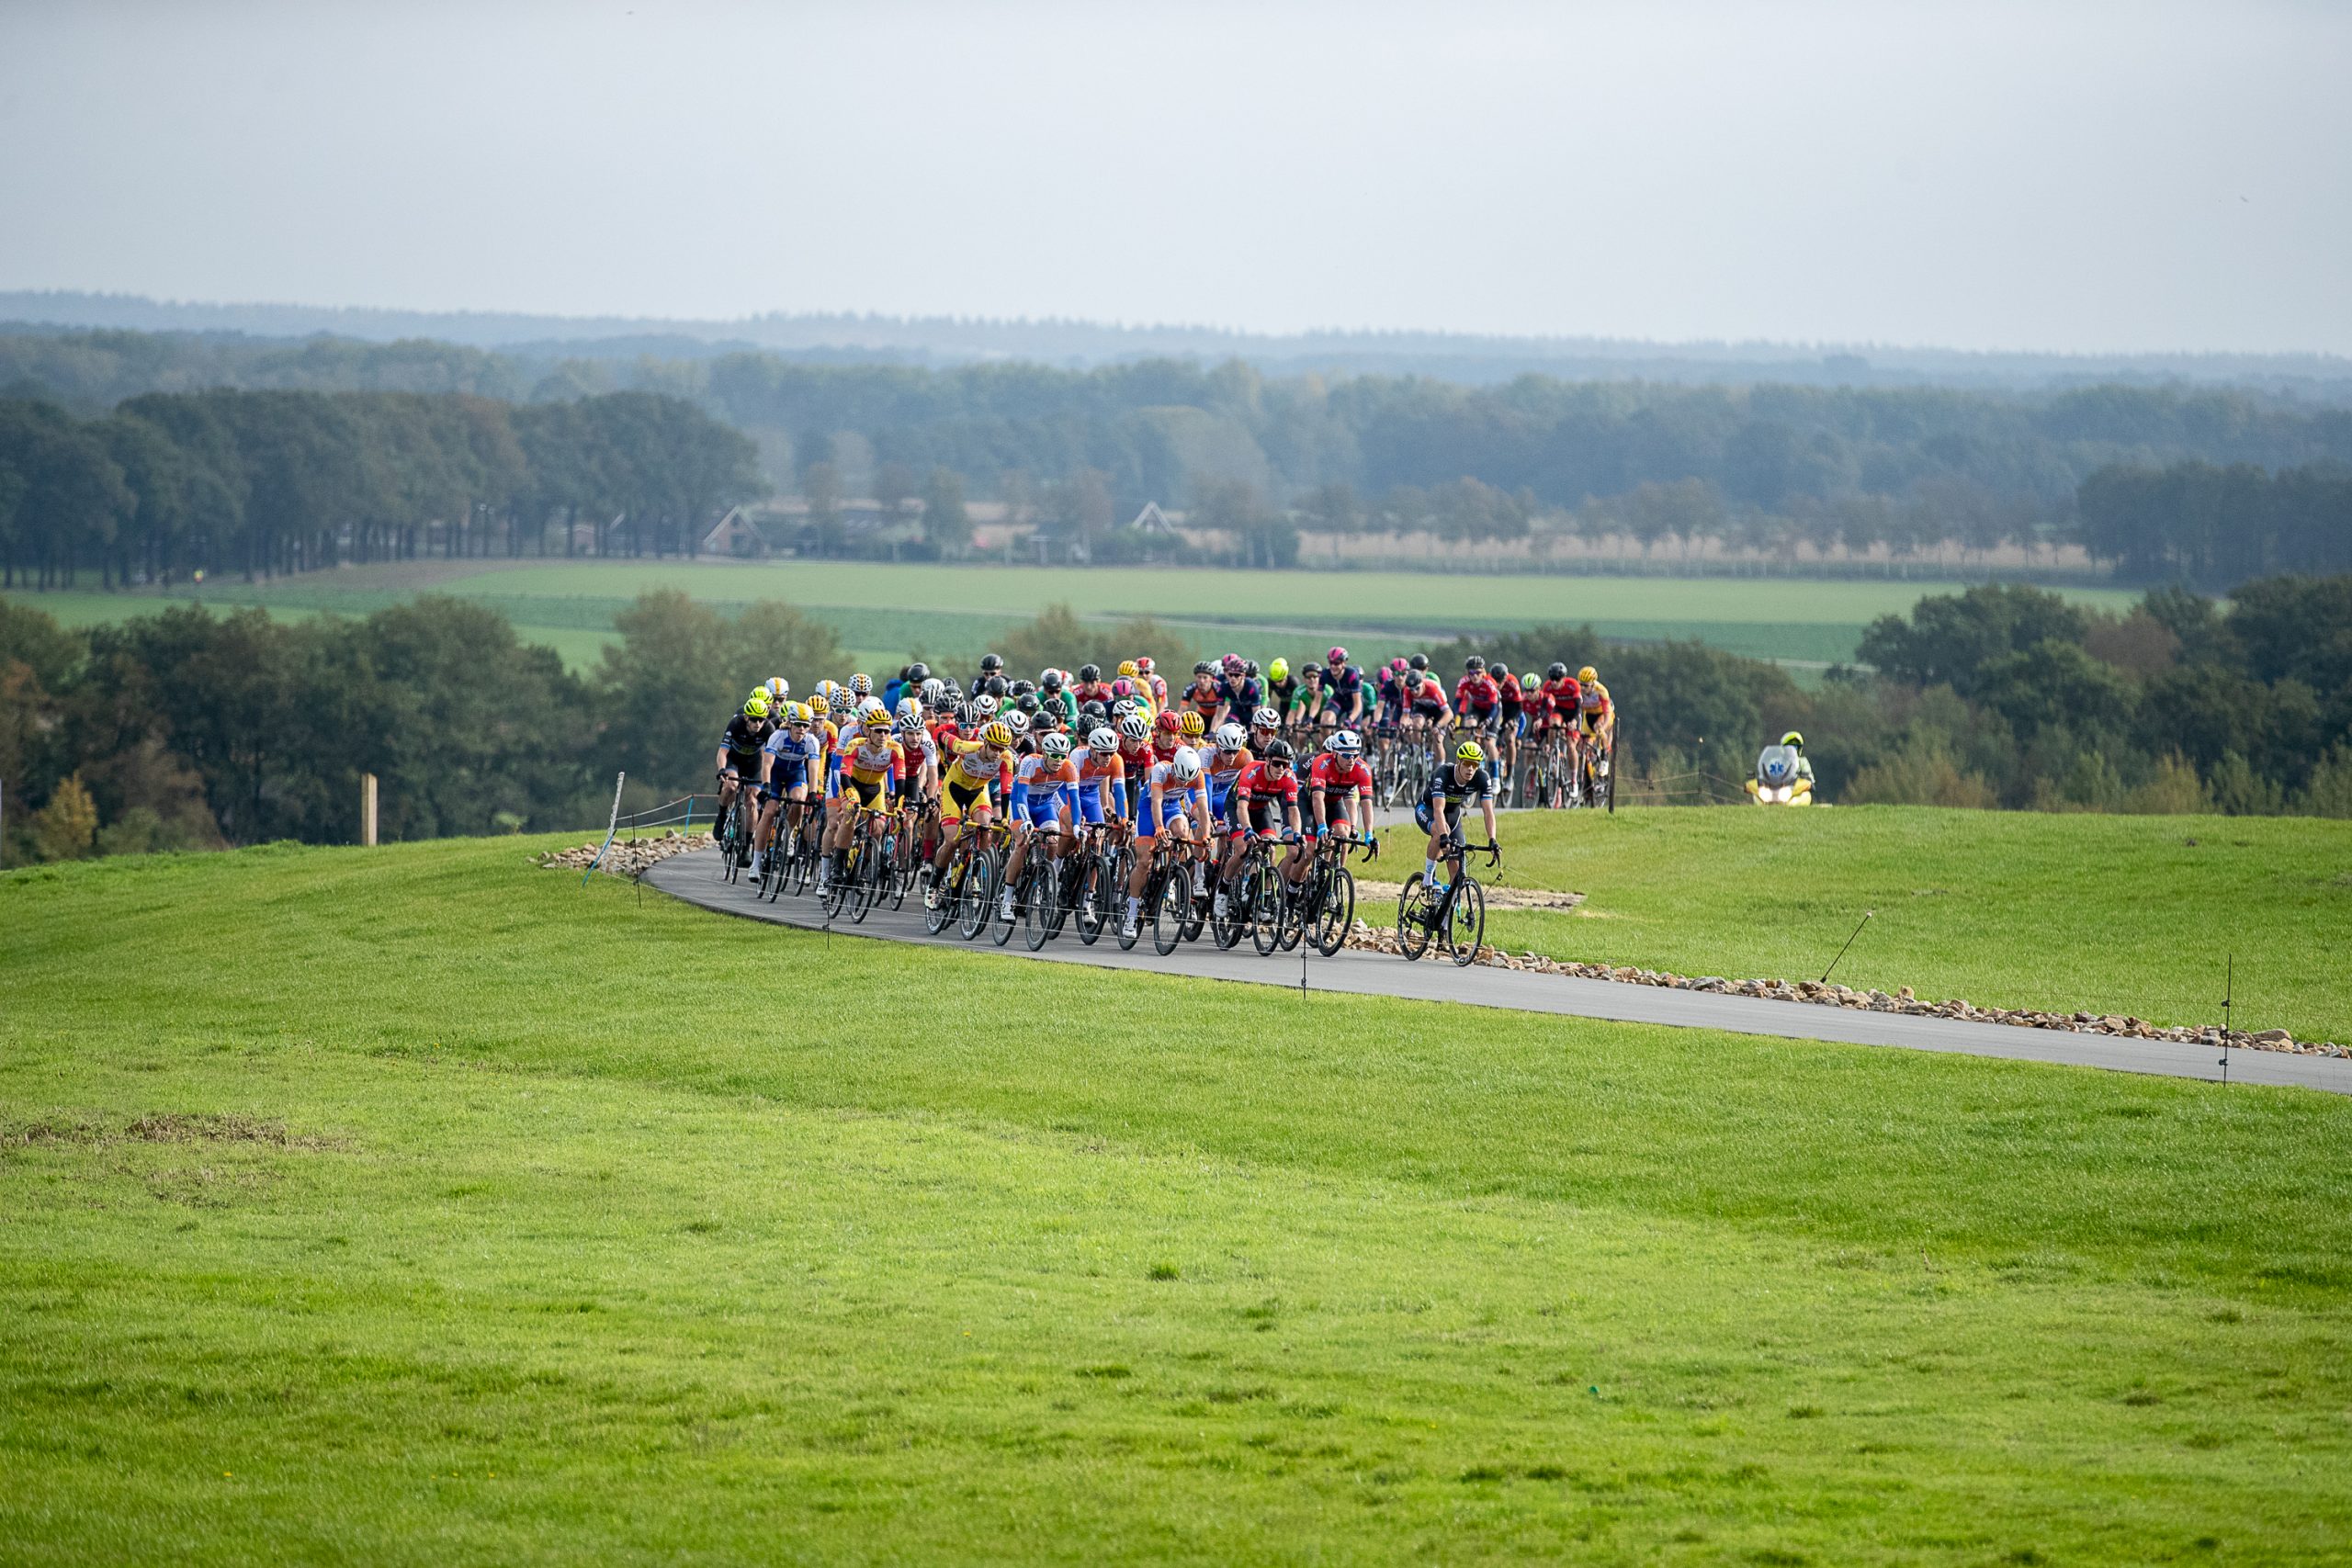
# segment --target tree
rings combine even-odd
[[[923,488],[922,535],[927,543],[942,553],[961,553],[970,548],[971,528],[962,476],[941,465],[932,469]]]
[[[34,816],[33,837],[36,852],[42,860],[58,861],[82,858],[92,852],[98,824],[97,809],[76,773],[59,783],[47,804]]]

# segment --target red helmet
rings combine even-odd
[[[1167,733],[1175,734],[1181,733],[1182,728],[1181,718],[1178,713],[1172,710],[1159,713],[1156,723],[1158,728]]]
[[[1153,672],[1155,666],[1154,660],[1149,656],[1138,656],[1134,661],[1139,673],[1148,674]]]
[[[1333,664],[1344,664],[1349,659],[1348,650],[1343,647],[1333,647],[1327,655],[1327,662]]]

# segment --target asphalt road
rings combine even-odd
[[[1224,953],[1204,939],[1160,959],[1146,940],[1131,952],[1121,952],[1110,932],[1088,948],[1069,931],[1036,953],[1027,952],[1017,931],[1008,947],[924,931],[919,902],[911,895],[904,911],[877,909],[861,925],[835,924],[834,934],[978,950],[1028,959],[1331,992],[1386,996],[1623,1021],[1708,1029],[1748,1034],[1894,1047],[2211,1080],[2220,1079],[2219,1052],[2212,1047],[1826,1007],[1473,966],[1460,969],[1433,957],[1412,964],[1389,955],[1346,951],[1326,959],[1306,951],[1261,959],[1247,945]],[[721,913],[810,929],[825,926],[813,893],[761,903],[748,883],[721,883],[715,856],[689,852],[656,864],[642,880],[662,892]],[[2352,1061],[2240,1049],[2230,1054],[2229,1079],[2234,1083],[2290,1086],[2352,1095]]]

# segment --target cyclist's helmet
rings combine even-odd
[[[1116,750],[1119,741],[1118,732],[1107,727],[1097,727],[1091,730],[1088,737],[1088,744],[1091,750],[1097,752],[1109,752]]]
[[[1791,730],[1782,736],[1780,744],[1792,747],[1801,751],[1804,748],[1804,741],[1801,732]]]
[[[979,664],[979,670],[984,676],[995,674],[1002,670],[1004,662],[1001,657],[994,653],[988,653],[983,655]]]
[[[1171,709],[1159,714],[1155,722],[1158,728],[1171,734],[1182,734],[1182,721],[1178,714]]]
[[[1139,675],[1140,670],[1136,660],[1123,660],[1117,667],[1119,676],[1131,679]]]
[[[1117,699],[1111,705],[1110,715],[1114,719],[1123,719],[1130,715],[1137,712],[1140,705],[1133,697],[1122,697]]]
[[[1280,714],[1272,706],[1260,706],[1251,714],[1252,728],[1269,729],[1277,728],[1280,725]]]
[[[1466,659],[1464,667],[1466,674],[1475,674],[1483,672],[1486,667],[1486,662],[1482,657],[1474,655]]]
[[[925,683],[932,678],[929,667],[923,662],[919,660],[908,665],[903,678],[906,682],[920,686]]]
[[[1335,646],[1327,653],[1327,662],[1335,665],[1345,664],[1350,660],[1348,650],[1343,647]]]
[[[787,680],[780,676],[772,678],[764,684],[772,705],[780,705],[789,698],[790,687]]]
[[[1125,700],[1132,699],[1136,689],[1133,680],[1124,676],[1113,683],[1112,689],[1115,699]]]
[[[893,719],[888,712],[877,707],[865,712],[862,718],[863,728],[869,732],[888,731],[893,726]]]
[[[1069,757],[1072,748],[1068,737],[1058,732],[1047,732],[1039,742],[1039,750],[1049,759],[1057,762]]]
[[[1251,660],[1244,660],[1242,672],[1244,679],[1256,680],[1261,673],[1258,661]]]
[[[1178,750],[1170,760],[1170,765],[1171,776],[1180,783],[1189,784],[1198,778],[1202,771],[1201,759],[1191,748],[1185,747]]]
[[[1224,674],[1228,678],[1238,679],[1242,675],[1244,667],[1242,660],[1237,654],[1227,654],[1222,660],[1221,668]]]
[[[920,712],[910,713],[901,711],[897,717],[896,727],[899,731],[910,735],[923,728],[923,720]]]
[[[1193,673],[1196,676],[1208,675],[1214,672],[1215,667],[1208,660],[1200,660],[1195,663]]]
[[[935,678],[922,680],[920,687],[922,701],[928,705],[935,707],[941,705],[945,699],[947,689],[943,682]]]
[[[1531,693],[1539,691],[1542,683],[1540,678],[1532,671],[1521,676],[1521,683],[1523,690]]]
[[[1048,692],[1058,692],[1064,684],[1062,672],[1057,669],[1048,668],[1041,672],[1038,684],[1042,690]]]
[[[1180,716],[1181,732],[1189,739],[1197,739],[1204,734],[1206,728],[1205,719],[1196,711],[1186,709]]]
[[[1219,727],[1215,737],[1217,748],[1222,751],[1231,752],[1239,750],[1246,745],[1248,739],[1247,731],[1238,724],[1229,722]]]
[[[1579,670],[1577,676],[1578,681],[1582,683],[1590,683],[1599,681],[1597,670],[1591,666],[1588,665]]]
[[[788,725],[797,727],[806,727],[813,722],[813,716],[807,704],[794,703],[787,705],[786,721]]]
[[[1037,688],[1035,682],[1023,679],[1012,682],[1009,689],[1012,694],[1017,698],[1034,694]]]
[[[985,682],[983,688],[987,694],[1001,700],[1007,696],[1010,690],[1009,684],[1001,675],[990,675]]]
[[[1491,667],[1491,672],[1498,682],[1508,679],[1511,673],[1507,664],[1498,660]]]
[[[768,700],[764,690],[753,692],[745,701],[742,711],[744,716],[756,720],[765,718],[770,712]]]
[[[974,713],[984,720],[994,717],[999,705],[998,699],[994,695],[984,693],[972,699],[970,705]]]
[[[1546,679],[1555,681],[1565,678],[1568,672],[1566,665],[1560,661],[1554,661],[1547,668],[1545,673]]]
[[[1080,683],[1090,685],[1099,683],[1101,680],[1101,669],[1098,664],[1088,663],[1081,666],[1078,672],[1078,679]]]
[[[1357,732],[1348,729],[1340,729],[1334,733],[1328,744],[1328,750],[1333,755],[1344,758],[1352,758],[1360,754],[1362,748],[1361,739]]]
[[[1140,675],[1150,675],[1156,668],[1153,659],[1147,655],[1139,655],[1135,661],[1136,673]]]
[[[1119,721],[1119,734],[1126,739],[1139,741],[1146,739],[1149,735],[1151,727],[1141,714],[1130,712]]]
[[[1485,752],[1476,741],[1465,739],[1456,747],[1455,758],[1458,762],[1472,763],[1482,763],[1485,760]]]
[[[1268,673],[1271,679],[1276,682],[1280,682],[1287,678],[1289,667],[1286,659],[1277,657],[1268,665]]]
[[[981,738],[988,745],[998,750],[1009,750],[1014,743],[1014,734],[1011,728],[1002,721],[995,721],[988,724],[982,731]]]
[[[1287,766],[1293,761],[1295,754],[1294,749],[1289,741],[1278,739],[1269,744],[1265,750],[1264,759],[1270,765]]]
[[[1033,717],[1039,712],[1042,705],[1037,696],[1033,693],[1023,693],[1014,698],[1013,705],[1015,709]]]
[[[998,722],[1005,724],[1015,736],[1027,734],[1031,727],[1031,716],[1016,707],[1002,712]]]
[[[861,697],[870,694],[874,686],[870,676],[863,672],[853,673],[850,683],[850,687],[853,693]]]
[[[1394,671],[1401,673],[1408,668],[1407,659],[1403,656],[1395,656],[1390,662],[1390,669]]]
[[[1411,656],[1408,661],[1409,669],[1416,671],[1426,671],[1430,666],[1430,660],[1426,655],[1418,653]]]
[[[920,722],[922,715],[922,705],[916,698],[910,696],[901,698],[895,710],[896,716],[901,720]]]
[[[812,716],[812,719],[826,716],[830,711],[830,705],[825,696],[821,694],[812,694],[806,705]]]
[[[1080,706],[1080,717],[1091,722],[1098,722],[1107,716],[1108,710],[1101,701],[1091,699]]]

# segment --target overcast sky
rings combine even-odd
[[[0,288],[75,288],[195,299],[695,317],[826,310],[1194,322],[1276,331],[1324,326],[2089,350],[2352,350],[2352,3],[1932,4],[1249,5],[566,5],[0,4]]]

